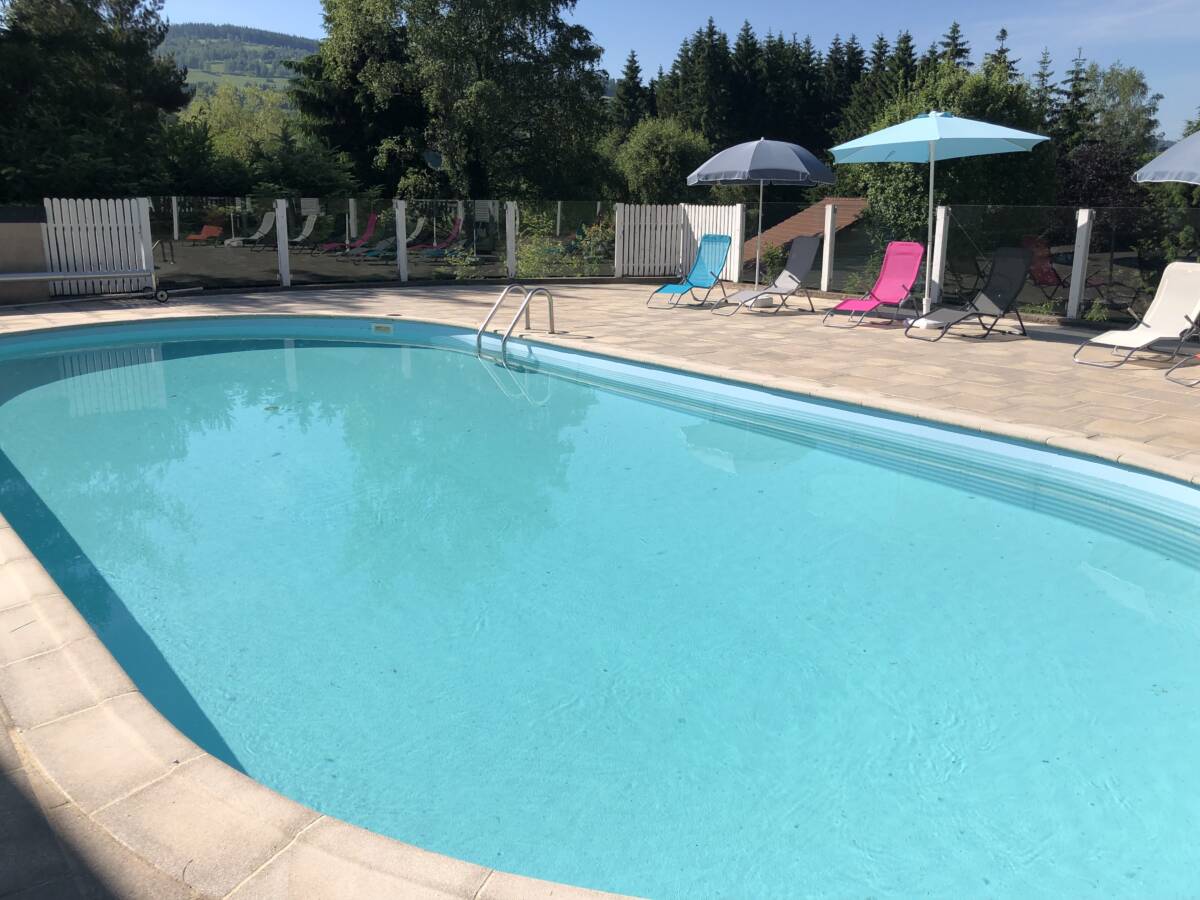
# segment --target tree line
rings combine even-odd
[[[1054,139],[1031,153],[952,162],[940,169],[940,200],[961,203],[1137,205],[1148,195],[1130,183],[1129,174],[1158,149],[1157,100],[1136,68],[1091,64],[1079,52],[1059,75],[1046,52],[1026,77],[1001,30],[987,50],[977,55],[957,22],[922,51],[908,31],[862,43],[854,33],[818,48],[811,38],[758,32],[747,22],[732,39],[709,21],[682,41],[672,65],[647,79],[631,52],[611,94],[598,47],[585,27],[566,18],[574,0],[323,0],[327,35],[314,52],[288,64],[295,73],[286,94],[225,86],[192,100],[178,62],[160,50],[167,32],[159,0],[8,0],[0,14],[0,202],[36,202],[45,195],[302,193],[536,199],[595,197],[644,201],[704,200],[714,189],[686,189],[685,175],[710,153],[730,144],[763,136],[797,142],[820,154],[836,143],[935,108],[1046,134]],[[838,192],[865,195],[880,215],[905,228],[923,216],[923,169],[900,166],[839,166]],[[1169,194],[1178,203],[1200,204],[1196,191]],[[801,199],[782,188],[778,199]]]

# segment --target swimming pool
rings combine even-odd
[[[543,347],[517,346],[512,356],[539,372],[510,371],[474,358],[469,333],[413,323],[259,317],[66,330],[0,341],[0,508],[152,702],[195,741],[263,783],[321,811],[431,849],[521,874],[652,896],[821,894],[1183,895],[1195,887],[1200,778],[1193,765],[1200,711],[1200,504],[1195,489],[1106,464],[894,417]]]

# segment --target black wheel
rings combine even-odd
[[[155,294],[155,299],[160,303],[166,303],[169,298],[168,292],[163,289],[158,289]]]

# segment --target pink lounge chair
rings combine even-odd
[[[822,324],[838,327],[855,327],[861,324],[867,315],[886,305],[898,308],[910,299],[910,293],[917,280],[925,248],[920,243],[892,241],[887,245],[879,276],[870,291],[862,297],[846,299],[828,311],[822,320]],[[849,314],[846,324],[830,322],[830,318],[837,312],[844,312]]]
[[[350,243],[339,241],[330,242],[319,245],[316,252],[328,252],[337,250],[343,252],[356,249],[363,246],[372,238],[378,218],[378,213],[372,212],[369,216],[363,233],[354,241]]]
[[[457,240],[460,234],[463,222],[462,218],[456,218],[453,223],[452,228],[446,237],[441,241],[428,243],[409,245],[409,250],[443,250],[447,248]]]

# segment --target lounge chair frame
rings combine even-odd
[[[973,321],[982,329],[982,334],[969,334],[961,336],[983,340],[990,336],[1002,319],[1012,314],[1016,319],[1018,329],[1004,329],[1002,333],[1027,336],[1027,332],[1017,304],[1020,293],[1028,277],[1029,264],[1031,255],[1027,249],[1003,248],[995,254],[986,281],[956,319],[942,323],[934,323],[932,327],[916,327],[923,317],[907,320],[904,333],[907,337],[932,343],[941,340],[953,327]],[[1022,274],[1007,302],[1002,306],[990,297],[993,274],[1005,274],[1004,269],[997,267],[1010,260],[1019,265]],[[983,309],[978,306],[981,297],[987,300],[1000,314]],[[934,336],[924,336],[935,331]]]
[[[1138,346],[1128,347],[1110,346],[1108,355],[1120,357],[1115,361],[1104,362],[1079,358],[1080,354],[1090,346],[1101,347],[1105,345],[1093,343],[1094,339],[1090,338],[1081,343],[1072,355],[1073,361],[1079,364],[1100,368],[1115,369],[1127,363],[1139,352],[1153,353],[1161,355],[1166,352],[1154,350],[1154,345],[1164,341],[1175,341],[1175,345],[1170,355],[1169,360],[1175,360],[1183,350],[1183,345],[1189,340],[1200,336],[1200,325],[1188,315],[1184,314],[1184,318],[1190,326],[1182,330],[1177,339],[1160,335]],[[1133,331],[1145,323],[1139,319]],[[1176,363],[1169,371],[1173,371],[1181,365]]]
[[[820,237],[800,236],[792,240],[784,269],[771,285],[765,286],[762,290],[750,289],[739,291],[731,298],[727,296],[713,306],[712,313],[730,317],[736,314],[744,307],[758,311],[757,302],[767,297],[776,298],[780,301],[772,310],[773,316],[786,306],[788,298],[797,297],[802,290],[812,313],[816,310],[808,289],[801,282],[811,271],[820,243]],[[743,297],[735,306],[728,301],[739,296]],[[785,288],[781,281],[786,275],[791,284]],[[733,307],[729,312],[722,310],[726,304]],[[796,271],[803,268],[802,272]]]
[[[650,308],[668,309],[677,307],[685,295],[691,298],[691,302],[702,307],[706,304],[713,291],[719,287],[723,300],[728,296],[720,276],[720,270],[724,268],[728,256],[731,240],[727,235],[702,235],[697,251],[697,255],[690,271],[679,281],[657,287],[649,296],[645,305]],[[712,278],[712,284],[706,284],[692,280],[700,266],[706,264],[702,262],[705,243],[711,239],[724,238],[724,251],[717,272],[708,267],[707,275]],[[675,290],[668,295],[674,298],[661,307],[651,307],[651,303],[659,293],[675,287],[686,287],[687,291]],[[697,300],[695,294],[696,289],[706,289],[703,298]]]
[[[1191,388],[1200,386],[1200,377],[1189,381],[1179,378],[1173,377],[1175,373],[1190,364],[1195,364],[1200,365],[1200,353],[1186,354],[1180,360],[1170,367],[1165,374],[1167,380],[1180,385]]]

